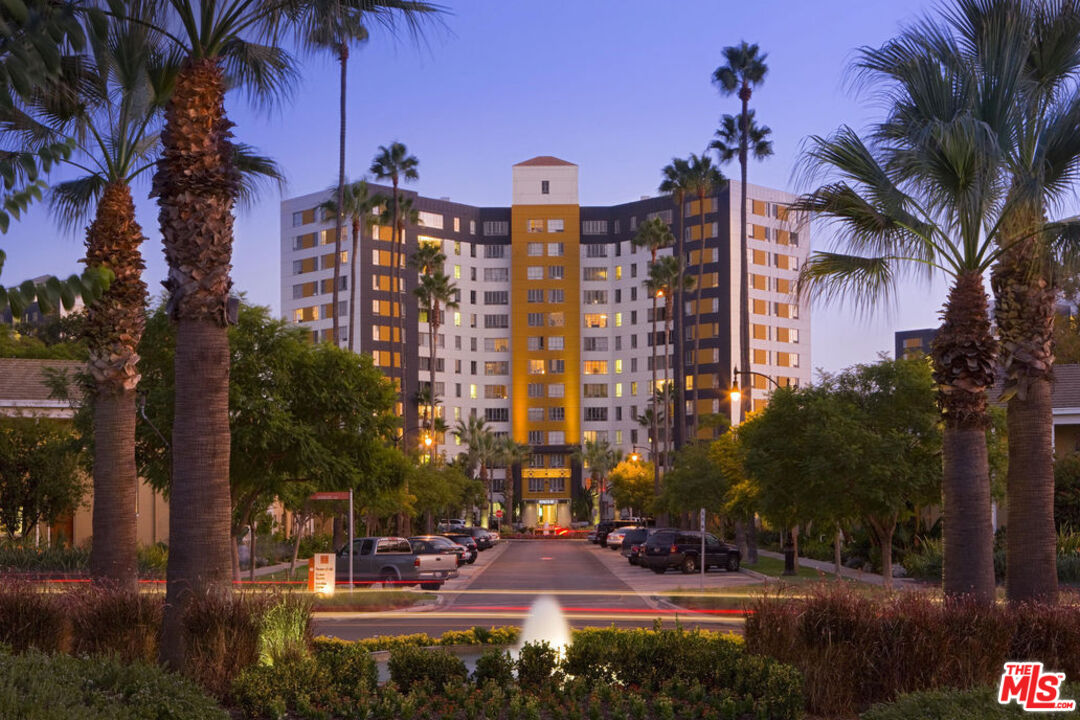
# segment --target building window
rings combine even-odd
[[[545,385],[541,383],[529,383],[527,387],[527,396],[530,398],[543,398]]]
[[[292,215],[292,226],[296,227],[300,226],[304,224],[303,219],[303,212],[293,212]]]
[[[509,282],[509,268],[484,268],[484,282]]]
[[[607,328],[607,315],[602,313],[585,313],[585,328]]]
[[[606,422],[608,415],[606,407],[585,407],[584,420],[590,422]]]
[[[565,407],[552,407],[548,409],[548,421],[565,421]]]
[[[608,337],[584,337],[584,350],[589,351],[608,351]]]
[[[544,277],[544,268],[541,266],[527,266],[527,280],[542,280]]]
[[[427,228],[443,229],[444,225],[444,219],[442,214],[423,211],[418,214],[419,224]]]
[[[544,219],[527,219],[527,232],[532,233],[543,232],[544,228]]]
[[[528,486],[529,492],[538,493],[544,491],[544,479],[542,478],[530,477]],[[536,444],[541,444],[539,443],[532,443],[531,438],[529,443]],[[530,439],[532,435],[530,431]]]
[[[505,375],[509,374],[509,361],[485,361],[484,365],[485,369],[485,375]]]
[[[530,430],[528,433],[528,443],[532,445],[541,445],[545,444],[545,433],[542,431]],[[532,490],[532,484],[533,478],[530,478],[530,490]]]
[[[527,349],[530,351],[538,351],[543,350],[543,336],[529,336],[527,339]]]
[[[565,435],[564,431],[552,431],[548,433],[548,444],[555,445],[561,445],[565,443]],[[551,479],[551,491],[561,491],[562,487],[556,488],[555,486],[558,479]]]
[[[484,343],[486,353],[487,352],[509,352],[509,338],[485,338]],[[460,349],[460,337],[455,337],[457,349]]]
[[[509,291],[484,291],[484,301],[485,305],[507,305],[509,302]]]
[[[562,280],[564,277],[564,266],[560,265],[553,265],[548,267],[548,275],[549,279],[558,280]]]
[[[547,229],[549,233],[560,233],[564,232],[564,219],[549,219],[547,222]]]
[[[547,248],[547,252],[548,256],[553,257],[562,257],[564,254],[564,243],[548,243]]]
[[[623,383],[615,383],[614,391],[616,399],[623,397]],[[621,417],[616,418],[621,420]],[[618,414],[621,415],[621,412]]]
[[[469,389],[469,399],[477,399],[477,388],[476,384],[470,384]]]
[[[608,222],[605,220],[590,220],[582,222],[582,235],[606,235],[608,230]]]
[[[565,387],[563,383],[555,383],[548,385],[548,397],[553,398],[560,398],[564,397]]]
[[[548,315],[548,327],[563,327],[565,324],[565,314],[562,312],[553,312]]]
[[[544,300],[544,291],[541,289],[529,289],[527,292],[527,303],[542,303]]]
[[[544,408],[538,407],[531,407],[527,409],[527,417],[530,422],[536,422],[543,421],[544,413]]]
[[[587,398],[608,398],[608,387],[606,383],[585,383],[583,387],[583,395]]]
[[[505,236],[509,234],[509,223],[506,221],[485,221],[483,224],[483,236]]]
[[[548,292],[548,303],[560,303],[564,302],[564,289],[549,289]]]
[[[509,328],[509,316],[506,314],[493,314],[484,316],[484,328]]]
[[[591,244],[585,246],[586,250],[586,258],[604,258],[608,256],[606,244]]]
[[[528,374],[545,374],[545,361],[540,359],[530,359],[528,362]]]
[[[484,395],[485,399],[508,399],[507,386],[503,385],[485,385],[485,393]]]
[[[545,327],[545,313],[527,313],[527,323],[529,327]]]
[[[606,267],[587,267],[583,269],[583,280],[588,281],[606,281],[608,277],[608,272]]]
[[[547,195],[550,191],[550,184],[548,180],[541,180],[541,194]]]
[[[584,290],[584,304],[607,304],[607,290]]]
[[[548,349],[551,350],[560,350],[560,351],[564,349],[564,336],[550,336],[548,339]]]
[[[534,257],[543,256],[544,252],[544,243],[535,242],[527,243],[527,255],[530,257]]]
[[[484,258],[497,259],[504,258],[506,246],[504,245],[484,245]]]
[[[565,372],[565,361],[562,359],[553,359],[548,361],[548,372],[552,374],[561,374]]]
[[[509,408],[485,408],[485,420],[488,422],[509,422]]]
[[[584,371],[586,375],[600,375],[608,373],[608,362],[605,360],[586,360],[584,364]]]

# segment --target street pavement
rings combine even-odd
[[[578,540],[510,540],[482,553],[476,564],[462,568],[460,577],[444,585],[438,605],[431,609],[368,613],[317,613],[315,633],[353,639],[378,635],[424,632],[434,636],[452,629],[466,629],[473,626],[522,625],[532,602],[545,595],[556,597],[573,628],[597,626],[652,627],[657,618],[670,627],[677,620],[684,626],[737,631],[743,622],[739,614],[693,613],[677,609],[655,596],[658,591],[697,587],[689,577],[673,571],[661,576],[630,565],[618,553]],[[711,587],[755,581],[742,573],[731,574],[713,571],[706,576]]]

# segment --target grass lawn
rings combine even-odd
[[[313,612],[328,611],[377,612],[405,608],[432,601],[436,598],[436,594],[407,590],[361,589],[349,590],[338,590],[330,597],[314,596]]]

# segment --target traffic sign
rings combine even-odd
[[[503,512],[501,509],[495,511],[495,515],[496,517],[501,519],[503,516]]]
[[[350,499],[350,491],[343,491],[341,492],[317,492],[310,495],[309,499],[314,501],[321,500],[346,500]]]

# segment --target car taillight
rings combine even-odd
[[[414,567],[415,567],[419,568],[421,564],[420,558],[417,556],[414,560]]]
[[[677,545],[672,545],[670,549],[670,553],[676,553],[678,552]]]

